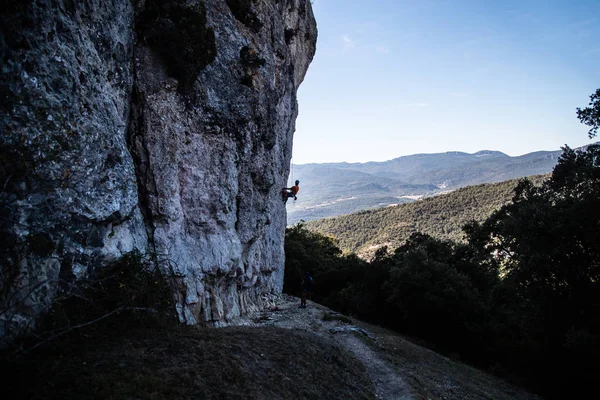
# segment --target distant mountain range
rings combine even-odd
[[[383,162],[306,164],[293,166],[293,178],[301,181],[300,185],[301,189],[297,202],[288,202],[288,224],[292,224],[300,220],[306,221],[350,213],[367,209],[399,204],[477,184],[499,182],[511,179],[551,172],[563,151],[539,151],[515,157],[496,151],[483,150],[472,154],[461,152],[410,155]]]

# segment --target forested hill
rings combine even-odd
[[[299,179],[301,188],[298,200],[288,207],[287,221],[289,225],[301,220],[308,221],[366,210],[409,202],[416,199],[472,185],[501,182],[522,177],[549,173],[556,164],[561,151],[539,151],[515,157],[496,151],[484,150],[471,154],[455,151],[443,153],[410,155],[383,162],[306,164],[293,166],[292,179]]]
[[[471,220],[482,222],[493,212],[511,200],[518,178],[499,183],[474,185],[462,188],[450,193],[427,198],[422,200],[391,207],[382,208],[308,222],[306,223],[307,229],[336,237],[339,241],[339,246],[345,252],[353,252],[366,257],[383,245],[387,245],[390,249],[396,248],[414,232],[421,232],[436,238],[463,241],[462,227]],[[534,184],[539,185],[551,175],[547,174],[528,177]]]

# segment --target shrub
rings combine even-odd
[[[169,282],[160,273],[155,263],[148,257],[134,251],[105,267],[95,270],[89,278],[70,283],[62,282],[58,295],[51,308],[35,335],[39,344],[79,328],[89,326],[93,329],[108,333],[136,327],[141,324],[173,321],[175,317],[175,302]]]

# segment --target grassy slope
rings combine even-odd
[[[375,399],[373,384],[381,384],[369,380],[362,364],[345,350],[340,349],[330,337],[318,336],[308,331],[323,318],[301,312],[295,307],[280,312],[304,315],[296,326],[289,315],[280,321],[291,323],[290,330],[271,326],[212,329],[148,323],[134,329],[123,329],[121,323],[73,332],[38,349],[25,357],[7,360],[0,358],[3,368],[3,399],[301,399]],[[417,400],[465,399],[472,400],[495,399],[539,400],[537,396],[484,372],[444,357],[392,331],[343,317],[341,322],[357,324],[372,333],[377,342],[357,336],[362,340],[404,378]],[[328,310],[309,301],[309,308],[321,310]]]
[[[462,226],[472,220],[483,221],[495,210],[510,201],[513,195],[513,191],[518,179],[492,184],[483,184],[462,188],[448,194],[431,197],[420,201],[387,208],[372,210],[315,221],[311,221],[305,224],[309,229],[338,238],[341,249],[346,252],[366,253],[371,246],[386,244],[392,249],[397,247],[413,232],[425,233],[437,238],[459,241],[463,239]],[[540,184],[547,175],[540,175],[529,178],[536,184]]]
[[[502,400],[541,400],[541,397],[525,390],[515,384],[501,379],[489,373],[459,362],[460,355],[454,354],[453,359],[446,357],[426,348],[424,343],[417,344],[419,340],[403,336],[390,330],[362,322],[358,322],[360,326],[372,333],[376,337],[378,344],[374,348],[400,373],[413,390],[416,399],[421,400],[446,399],[477,400],[487,399]],[[517,381],[514,376],[513,381]]]
[[[123,333],[98,333],[94,331],[79,332],[53,344],[51,348],[40,349],[26,357],[10,363],[3,392],[13,395],[4,398],[55,399],[286,399],[302,398],[319,399],[374,399],[374,393],[362,366],[357,360],[328,341],[307,332],[268,327],[258,328],[239,327],[220,329],[206,329],[177,326],[169,327],[147,327]]]

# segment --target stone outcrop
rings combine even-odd
[[[10,0],[2,14],[0,140],[0,216],[4,219],[1,230],[0,337],[8,330],[27,327],[51,303],[59,280],[77,279],[135,249],[152,255],[173,283],[181,321],[192,324],[207,320],[217,324],[260,306],[263,296],[281,291],[283,281],[285,210],[278,194],[288,175],[297,110],[296,92],[314,54],[317,31],[309,0],[178,0],[130,1]]]

